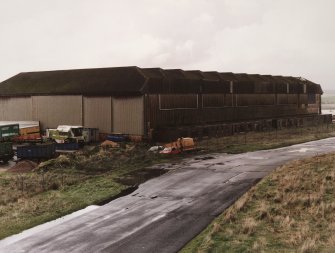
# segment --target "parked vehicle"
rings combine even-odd
[[[0,161],[1,161],[5,163],[9,161],[9,160],[13,158],[14,154],[13,147],[11,142],[0,142]]]
[[[28,145],[21,145],[17,146],[17,158],[22,159],[49,159],[54,157],[56,152],[56,147],[55,143],[42,143],[44,144]]]
[[[74,143],[72,142],[79,143],[84,143],[85,140],[83,134],[83,127],[81,126],[75,126],[61,125],[56,128],[58,129],[47,129],[46,132],[46,137],[56,142],[57,143]]]

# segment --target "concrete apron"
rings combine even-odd
[[[283,148],[233,155],[221,154],[214,154],[187,159],[176,165],[166,164],[158,165],[152,169],[165,167],[171,171],[157,178],[147,181],[131,194],[113,201],[101,207],[95,207],[72,217],[63,219],[52,224],[47,224],[0,241],[0,252],[119,252],[176,252],[205,228],[215,218],[262,178],[276,168],[290,161],[326,153],[335,152],[335,137],[322,140],[315,141]]]

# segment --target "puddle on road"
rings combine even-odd
[[[162,169],[141,169],[143,170],[139,170],[132,172],[126,174],[121,178],[116,179],[117,182],[127,186],[129,187],[125,189],[118,194],[112,197],[102,201],[97,204],[101,206],[106,204],[116,199],[123,197],[132,193],[138,189],[139,185],[153,178],[158,177],[168,172],[168,170]]]
[[[137,186],[151,179],[162,175],[169,171],[168,170],[162,169],[144,169],[140,170],[134,171],[133,172],[123,175],[122,178],[119,178],[115,180],[120,183],[129,186],[133,186],[131,187]]]
[[[206,156],[204,157],[197,157],[193,159],[196,160],[200,160],[204,161],[205,160],[210,160],[215,158],[211,156]]]
[[[123,197],[132,193],[138,189],[138,186],[132,186],[134,187],[129,187],[125,189],[118,194],[110,198],[104,200],[98,203],[97,204],[97,205],[102,206],[109,203],[110,202],[116,199]]]

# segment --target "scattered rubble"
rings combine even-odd
[[[110,147],[112,148],[116,148],[120,147],[120,144],[113,141],[107,140],[105,141],[102,143],[101,142],[101,147],[106,148]]]
[[[8,172],[17,173],[27,173],[32,171],[39,166],[38,165],[38,164],[32,161],[28,160],[22,160],[24,161],[19,161],[16,165],[12,166],[8,171]]]
[[[149,148],[148,152],[158,153],[158,152],[163,150],[165,148],[162,146],[153,146]]]

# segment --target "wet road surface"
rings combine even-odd
[[[235,155],[219,154],[214,154],[192,158],[175,165],[160,165],[156,168],[168,167],[169,172],[157,178],[148,181],[140,186],[136,191],[129,195],[115,200],[91,211],[38,232],[17,240],[13,237],[0,241],[0,252],[115,252],[119,253],[164,252],[177,252],[188,242],[198,234],[217,216],[221,213],[252,186],[274,169],[290,161],[324,153],[335,152],[335,137],[322,140],[306,143],[278,149],[253,152]]]

